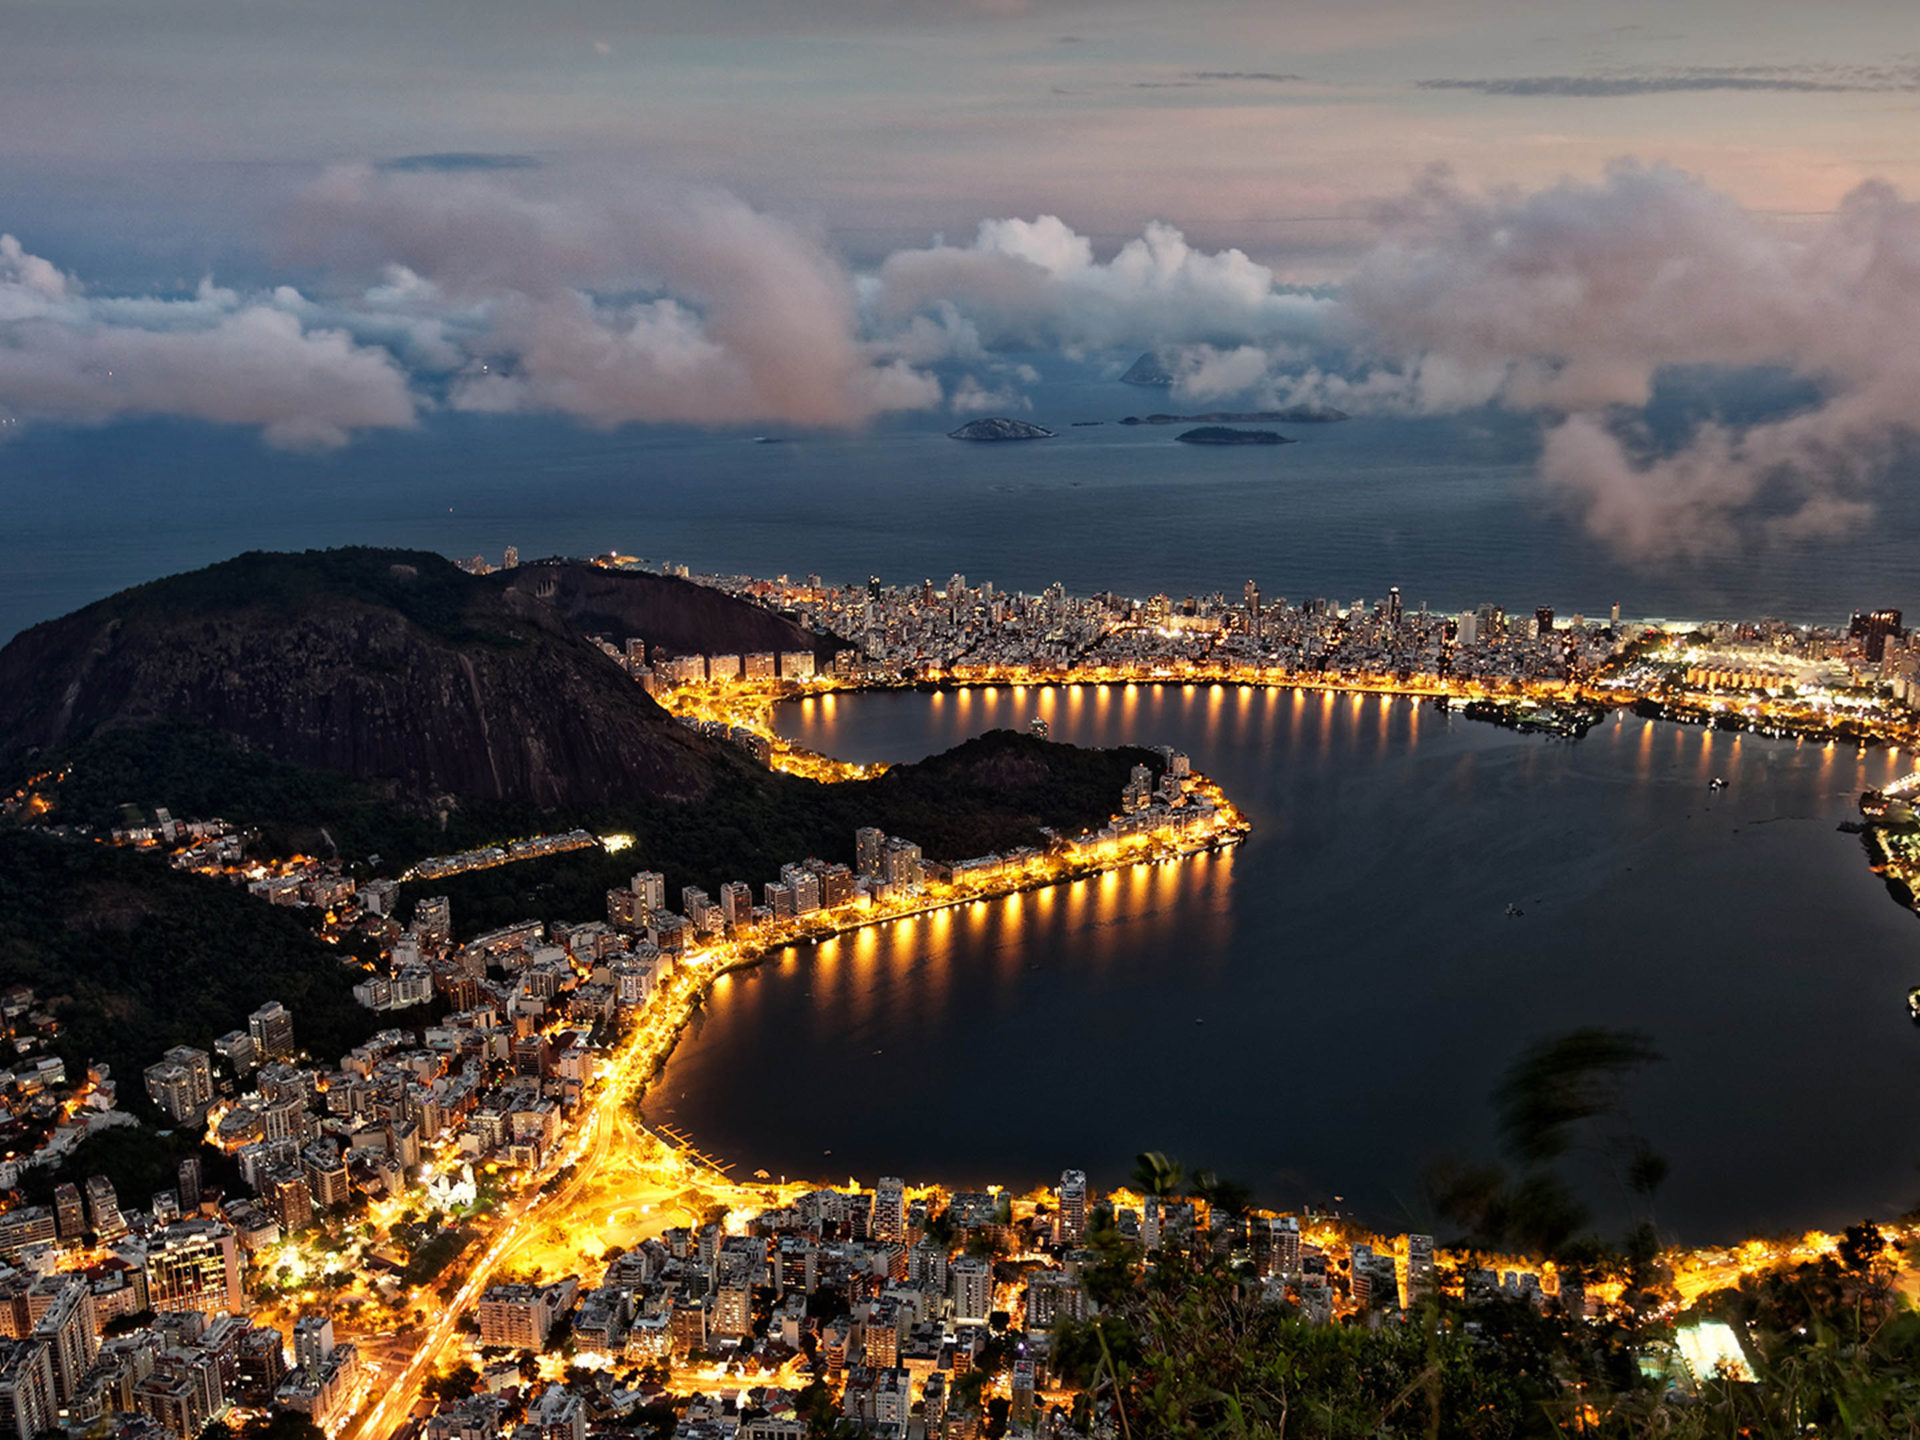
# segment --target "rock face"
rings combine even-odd
[[[472,577],[432,553],[350,549],[300,554],[254,554],[133,589],[22,633],[0,651],[0,768],[104,731],[171,722],[203,727],[282,761],[378,781],[417,799],[443,794],[555,806],[595,804],[615,799],[697,800],[740,761],[679,725],[555,608],[504,577]]]
[[[1002,417],[977,419],[949,433],[951,439],[984,442],[1021,441],[1052,438],[1054,432],[1035,424]]]
[[[1147,352],[1142,354],[1120,378],[1122,383],[1143,387],[1171,387],[1175,382],[1175,378],[1155,352]]]
[[[1187,444],[1220,446],[1279,445],[1293,442],[1276,432],[1263,430],[1241,430],[1217,427],[1201,427],[1181,433],[1176,439]]]

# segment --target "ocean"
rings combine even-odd
[[[1501,413],[1278,426],[1296,445],[1213,449],[1177,443],[1178,427],[1118,426],[1123,415],[1200,407],[1096,377],[1085,366],[1035,387],[1029,418],[1057,431],[1053,440],[993,445],[948,440],[955,416],[896,416],[857,436],[775,431],[764,437],[639,427],[605,434],[556,420],[433,414],[414,432],[371,436],[324,455],[272,451],[250,433],[171,421],[30,430],[0,446],[0,501],[12,536],[0,582],[0,638],[129,585],[254,549],[391,544],[497,559],[510,543],[525,557],[621,552],[707,571],[914,583],[958,573],[1008,589],[1236,594],[1249,577],[1271,598],[1376,599],[1398,584],[1408,604],[1452,611],[1490,600],[1511,610],[1604,615],[1616,600],[1628,616],[1762,616],[1837,622],[1864,605],[1914,608],[1920,486],[1889,483],[1874,521],[1852,539],[1756,553],[1727,547],[1699,563],[1632,564],[1598,543],[1534,477],[1537,423]]]

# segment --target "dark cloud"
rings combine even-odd
[[[541,162],[534,157],[522,154],[477,152],[441,152],[398,157],[380,163],[378,169],[398,173],[456,173],[506,171],[538,168]]]
[[[1294,73],[1262,71],[1196,71],[1189,74],[1192,79],[1205,82],[1245,82],[1286,83],[1303,81],[1305,77]]]
[[[1696,92],[1829,93],[1920,93],[1920,66],[1862,66],[1818,65],[1801,67],[1747,66],[1701,66],[1633,72],[1481,78],[1439,78],[1416,81],[1417,88],[1429,90],[1459,90],[1504,97],[1609,98]]]

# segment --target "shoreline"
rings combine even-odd
[[[1014,883],[988,886],[959,895],[937,896],[881,915],[855,914],[812,933],[771,938],[746,953],[695,969],[690,962],[675,969],[697,977],[681,1001],[681,1013],[668,1022],[668,1042],[638,1081],[630,1102],[637,1106],[668,1064],[688,1023],[706,1002],[719,978],[758,968],[771,957],[786,950],[816,950],[825,943],[876,926],[1070,884],[1141,864],[1179,863],[1198,855],[1229,851],[1243,841],[1251,826],[1235,810],[1225,832],[1197,841],[1158,846],[1143,845],[1112,856],[1090,855],[1055,874],[1011,876]],[[656,1132],[654,1127],[636,1116],[636,1122],[650,1137],[674,1150],[684,1150]]]

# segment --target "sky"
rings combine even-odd
[[[1279,0],[576,0],[0,0],[0,426],[98,426],[153,413],[258,429],[266,445],[325,449],[454,410],[567,415],[583,424],[866,425],[891,412],[1019,412],[1036,356],[1166,356],[1185,396],[1426,413],[1499,405],[1541,417],[1541,484],[1568,499],[1600,541],[1632,554],[1682,556],[1730,525],[1788,542],[1862,527],[1920,409],[1920,210],[1920,12],[1902,3]],[[1659,376],[1676,368],[1784,372],[1812,397],[1785,414],[1659,431],[1648,418]]]

